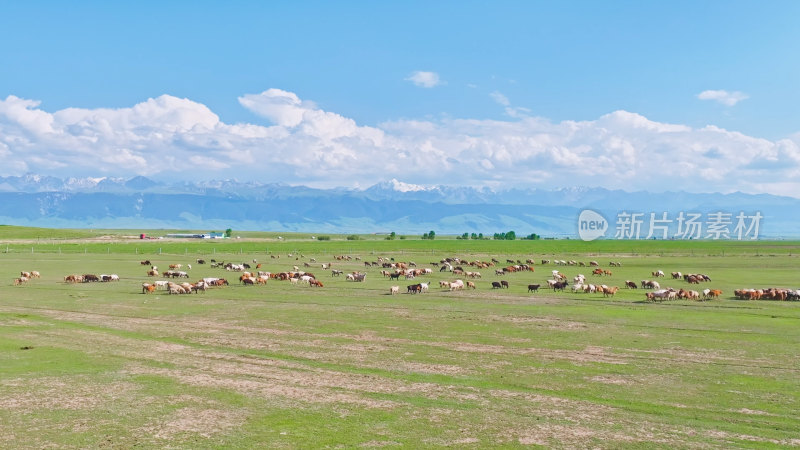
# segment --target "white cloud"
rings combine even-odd
[[[13,119],[17,129],[21,132],[42,133],[52,132],[53,119],[52,116],[38,109],[41,102],[37,101],[22,99],[9,94],[5,101],[0,101],[0,120]]]
[[[439,76],[436,72],[418,71],[414,71],[409,77],[405,78],[406,81],[410,81],[417,86],[427,88],[431,88],[443,84]]]
[[[259,94],[246,94],[238,99],[241,105],[257,114],[269,119],[275,123],[282,126],[294,127],[302,122],[305,111],[314,106],[308,104],[304,105],[296,94],[278,89],[270,89]]]
[[[498,91],[495,91],[489,94],[492,99],[497,103],[505,107],[504,110],[506,115],[513,118],[519,118],[526,117],[531,111],[530,109],[522,107],[515,107],[511,106],[510,100],[503,94]]]
[[[521,107],[509,107],[511,106],[505,108],[505,114],[513,118],[522,118],[526,117],[530,114],[531,110],[527,108]]]
[[[0,102],[0,175],[21,175],[27,172],[60,176],[146,176],[175,179],[232,178],[328,186],[363,186],[395,178],[414,185],[526,186],[551,187],[582,185],[631,190],[739,191],[780,193],[796,196],[800,189],[800,134],[775,142],[712,126],[696,129],[685,125],[657,122],[632,112],[616,111],[593,120],[552,122],[544,118],[528,117],[504,120],[446,119],[434,120],[398,120],[369,127],[282,90],[271,89],[261,93],[240,96],[241,105],[271,121],[274,125],[226,124],[204,104],[165,95],[122,109],[68,109],[52,112],[44,111],[39,102],[11,96]],[[503,108],[513,108],[508,98],[498,92],[491,95]]]
[[[706,90],[697,95],[697,98],[703,100],[712,100],[727,106],[734,106],[739,102],[748,98],[749,96],[739,91],[730,92],[723,90]]]
[[[503,106],[510,106],[510,102],[508,98],[504,95],[497,91],[493,91],[495,92],[490,93],[490,97],[497,103]]]

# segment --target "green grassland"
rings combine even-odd
[[[0,446],[7,448],[133,448],[508,447],[537,446],[571,448],[780,448],[800,445],[800,302],[744,301],[732,298],[733,288],[800,287],[798,242],[538,241],[387,240],[374,234],[352,242],[339,235],[322,242],[300,234],[235,233],[242,238],[220,241],[137,240],[138,231],[25,229],[0,227]],[[616,296],[526,291],[529,283],[544,283],[553,269],[610,285],[650,278],[653,270],[706,273],[713,279],[706,286],[724,291],[719,300],[646,303],[642,290],[621,289]],[[363,265],[380,257],[416,262],[419,267],[453,256],[471,260],[536,260],[535,271],[496,276],[493,268],[482,270],[475,290],[450,292],[438,288],[438,281],[456,278],[440,271],[414,281],[430,281],[429,293],[389,295],[390,285],[405,286],[413,281],[389,281],[377,267]],[[192,264],[190,282],[208,276],[229,278],[231,285],[192,295],[141,294],[141,283],[148,280],[144,258],[165,270],[170,263]],[[196,263],[197,258],[264,264],[260,270],[286,271],[296,264],[326,284],[320,289],[271,280],[266,286],[241,286],[237,273]],[[596,260],[613,275],[593,278],[588,267],[541,265],[541,259]],[[64,275],[117,273],[120,282],[65,284]],[[319,267],[328,261],[343,272],[367,271],[367,281],[356,284]],[[23,270],[38,270],[43,276],[16,287],[11,282]],[[686,288],[684,280],[661,280],[662,286]],[[510,289],[491,289],[491,281],[508,280]],[[334,255],[351,255],[352,261],[334,261]]]

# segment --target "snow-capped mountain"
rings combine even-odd
[[[641,213],[646,220],[651,214],[675,216],[680,212],[751,214],[757,211],[764,216],[760,236],[800,237],[800,199],[767,195],[670,192],[663,193],[633,192],[585,187],[550,189],[510,189],[500,190],[455,186],[422,186],[393,179],[362,189],[320,189],[276,183],[243,182],[231,179],[168,183],[140,176],[128,179],[99,177],[62,179],[30,174],[22,176],[0,177],[0,223],[50,227],[167,228],[228,228],[260,230],[323,232],[379,232],[420,233],[435,229],[440,234],[485,233],[514,230],[518,236],[536,233],[545,236],[575,236],[579,212],[587,207],[600,212],[613,224],[619,212]]]

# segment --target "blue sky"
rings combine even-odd
[[[800,173],[800,113],[799,2],[692,1],[688,2],[139,2],[0,2],[0,102],[0,153],[9,159],[0,176],[31,172],[64,176],[232,177],[315,185],[368,185],[388,177],[415,183],[554,186],[572,183],[628,189],[675,189],[675,183],[642,184],[651,162],[676,161],[682,188],[695,191],[800,192],[792,182]],[[623,175],[610,182],[586,169],[587,165],[604,166]],[[198,173],[178,164],[187,159],[204,166]],[[91,165],[80,163],[81,157],[96,151],[99,158]],[[782,169],[780,180],[763,180],[775,167]],[[155,158],[166,153],[181,156],[160,165]],[[401,154],[389,167],[371,163]],[[734,166],[722,176],[715,175],[717,165]],[[694,162],[693,153],[703,155],[707,163]],[[731,183],[730,178],[752,178],[746,183]],[[306,171],[303,162],[311,160],[316,169]]]

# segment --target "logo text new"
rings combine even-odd
[[[606,221],[599,221],[591,220],[589,221],[581,221],[580,226],[582,230],[603,230],[606,226]]]
[[[586,209],[588,210],[582,210],[578,218],[578,233],[581,239],[587,241],[591,241],[604,236],[609,225],[606,219],[602,215],[595,211]]]

